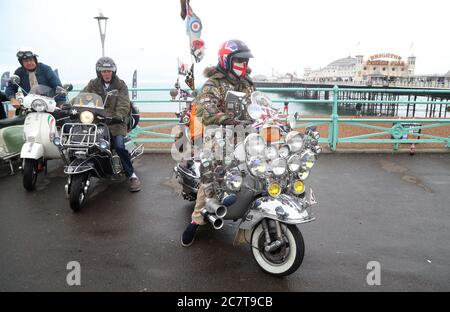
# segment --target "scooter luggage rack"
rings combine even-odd
[[[67,148],[76,149],[78,148],[83,149],[88,148],[94,146],[97,141],[97,125],[93,124],[72,123],[68,123],[63,125],[61,134],[61,138],[62,146]],[[73,133],[74,129],[79,128],[77,127],[82,127],[84,133]]]

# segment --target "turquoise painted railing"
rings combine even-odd
[[[382,101],[339,99],[339,92],[402,92],[427,94],[444,93],[450,94],[450,90],[394,89],[368,89],[340,88],[336,87],[332,88],[261,88],[257,90],[269,92],[286,91],[329,91],[332,96],[327,100],[311,99],[287,100],[290,102],[322,104],[332,104],[332,113],[330,117],[322,118],[312,118],[304,117],[297,119],[297,128],[328,124],[328,137],[322,138],[318,142],[327,144],[331,150],[336,151],[339,144],[352,143],[375,143],[392,144],[394,150],[398,149],[400,144],[409,143],[419,143],[423,144],[430,143],[441,144],[445,147],[450,147],[450,137],[429,135],[421,132],[426,129],[450,126],[450,119],[437,118],[357,118],[339,117],[338,112],[338,107],[340,103],[385,104],[396,104],[400,105],[417,104],[437,104],[433,101],[393,100],[386,100]],[[155,129],[178,126],[178,118],[141,118],[142,122],[159,123],[151,126],[137,128],[131,135],[136,142],[174,142],[174,137],[168,134],[154,132]],[[339,137],[339,129],[340,125],[345,125],[376,130],[374,133],[343,137]],[[137,100],[136,103],[177,103],[177,101],[165,100]],[[168,89],[129,89],[131,90],[148,92],[157,91],[171,91]],[[141,135],[149,135],[156,136],[156,138],[142,138]],[[393,126],[380,126],[379,123],[389,123]],[[276,103],[284,103],[286,100],[272,100]],[[391,138],[376,138],[387,135]],[[408,136],[412,137],[407,139],[403,137]]]
[[[339,117],[338,112],[338,107],[340,103],[385,104],[396,104],[400,105],[417,104],[437,104],[433,101],[393,100],[385,100],[381,101],[369,100],[340,99],[339,92],[386,92],[416,93],[432,95],[438,93],[450,94],[450,90],[398,89],[372,89],[340,88],[336,86],[332,88],[259,88],[258,90],[267,92],[290,91],[328,91],[332,95],[328,100],[322,99],[301,99],[297,100],[289,99],[289,102],[309,103],[313,104],[328,104],[332,106],[332,112],[330,116],[325,118],[312,118],[302,117],[297,119],[297,128],[328,124],[328,137],[321,138],[318,142],[327,144],[331,150],[336,151],[339,144],[352,143],[371,143],[392,144],[394,150],[398,150],[399,144],[408,143],[418,143],[425,144],[430,143],[441,144],[445,147],[450,148],[450,137],[425,134],[420,130],[450,126],[450,119],[444,118],[357,118]],[[151,118],[145,117],[141,119],[141,125],[132,131],[131,136],[135,142],[162,143],[174,143],[174,135],[154,131],[163,128],[172,128],[178,125],[178,118]],[[167,92],[167,99],[143,100],[134,100],[135,103],[143,104],[162,103],[179,103],[169,99],[170,88],[130,88],[129,91],[148,92]],[[341,125],[345,125],[376,130],[377,132],[366,134],[343,137],[339,137],[339,129]],[[375,125],[382,123],[389,123],[393,126],[385,126]],[[287,100],[272,100],[276,103],[282,103]],[[156,123],[149,126],[142,126],[143,123]],[[390,135],[389,139],[375,137]],[[154,136],[150,138],[141,137],[146,135]],[[408,135],[415,138],[406,138]]]

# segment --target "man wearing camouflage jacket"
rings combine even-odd
[[[243,123],[250,118],[245,111],[239,119],[231,112],[226,112],[225,105],[225,97],[228,91],[234,91],[243,92],[249,95],[255,90],[254,85],[249,76],[248,63],[253,56],[245,43],[239,40],[228,40],[220,48],[218,57],[219,61],[216,67],[207,68],[204,75],[209,78],[204,84],[199,94],[195,100],[196,118],[200,120],[204,126],[219,125],[238,125]],[[204,184],[201,184],[197,194],[197,198],[191,222],[183,233],[181,240],[182,246],[187,247],[193,244],[198,225],[206,224],[200,212],[205,205],[205,189]]]

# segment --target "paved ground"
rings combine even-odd
[[[450,158],[449,154],[431,155],[322,155],[308,182],[314,188],[319,204],[314,211],[317,221],[301,226],[306,246],[305,260],[299,270],[287,278],[273,278],[260,271],[254,263],[248,246],[233,247],[232,242],[237,225],[229,221],[220,232],[204,226],[199,232],[196,243],[190,248],[180,247],[179,238],[189,218],[191,206],[177,195],[177,187],[172,178],[173,160],[167,155],[148,154],[137,160],[137,170],[143,179],[144,191],[130,195],[124,183],[112,182],[96,184],[87,207],[77,215],[72,212],[62,190],[65,180],[59,162],[54,162],[48,175],[39,177],[37,191],[28,194],[21,186],[21,175],[0,177],[0,291],[450,291]],[[81,264],[81,286],[69,287],[66,283],[67,263],[74,260]],[[369,271],[366,266],[371,260],[381,263],[381,286],[368,286],[365,279]]]

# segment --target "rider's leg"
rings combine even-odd
[[[114,147],[121,160],[122,165],[126,175],[130,180],[130,191],[135,192],[141,190],[141,184],[139,179],[136,175],[131,161],[131,157],[128,151],[126,150],[124,142],[124,138],[121,134],[113,137],[114,143]]]
[[[197,198],[193,213],[192,212],[191,221],[183,233],[181,240],[182,246],[189,247],[194,242],[195,236],[197,230],[199,225],[205,224],[204,219],[200,212],[202,208],[204,208],[206,202],[205,199],[206,196],[204,190],[204,186],[205,185],[201,184],[197,193]]]
[[[126,150],[124,142],[124,138],[122,135],[118,135],[113,137],[114,143],[114,147],[117,153],[120,158],[123,168],[127,177],[130,178],[134,172],[134,170],[133,166],[131,162],[131,158],[128,151]]]

